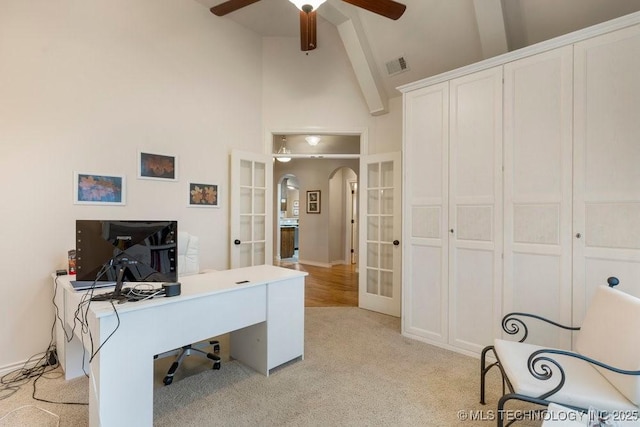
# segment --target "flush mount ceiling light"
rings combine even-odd
[[[320,142],[321,138],[318,136],[306,136],[305,139],[309,145],[314,146],[315,146]]]
[[[282,143],[277,153],[275,153],[279,156],[275,158],[281,162],[289,162],[291,159],[291,157],[286,156],[291,154],[291,150],[286,147],[286,137],[282,136]],[[281,156],[284,155],[284,157]]]

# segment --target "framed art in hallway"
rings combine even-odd
[[[126,197],[125,176],[74,172],[74,204],[87,205],[126,205]]]
[[[216,184],[189,183],[189,200],[188,207],[219,207],[219,186]]]
[[[178,165],[177,156],[165,154],[156,154],[140,151],[138,157],[138,179],[149,179],[169,181],[177,181],[178,177],[177,173]]]
[[[321,194],[320,190],[314,190],[312,191],[307,191],[307,201],[306,212],[310,214],[319,214],[321,211]]]

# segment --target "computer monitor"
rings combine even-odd
[[[139,220],[76,220],[76,281],[81,282],[106,282],[117,283],[121,287],[123,282],[176,282],[178,269],[177,252],[178,226],[177,221]]]

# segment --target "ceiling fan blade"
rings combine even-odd
[[[345,2],[359,7],[386,17],[393,20],[399,19],[403,14],[406,8],[405,5],[392,0],[342,0]]]
[[[316,12],[312,11],[308,13],[300,10],[300,30],[301,50],[304,51],[314,50],[317,46],[317,38],[316,31],[317,29]]]
[[[243,7],[244,7],[261,0],[229,0],[210,8],[210,10],[214,15],[219,16],[223,16],[227,14],[235,11]]]

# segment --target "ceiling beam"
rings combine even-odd
[[[359,19],[357,15],[350,16],[336,9],[333,5],[326,3],[318,11],[325,19],[335,25],[342,41],[369,110],[371,115],[381,115],[388,112],[388,100],[383,86],[380,81],[371,50]]]
[[[508,52],[508,46],[502,4],[502,0],[473,0],[483,57],[485,59],[493,57]]]

